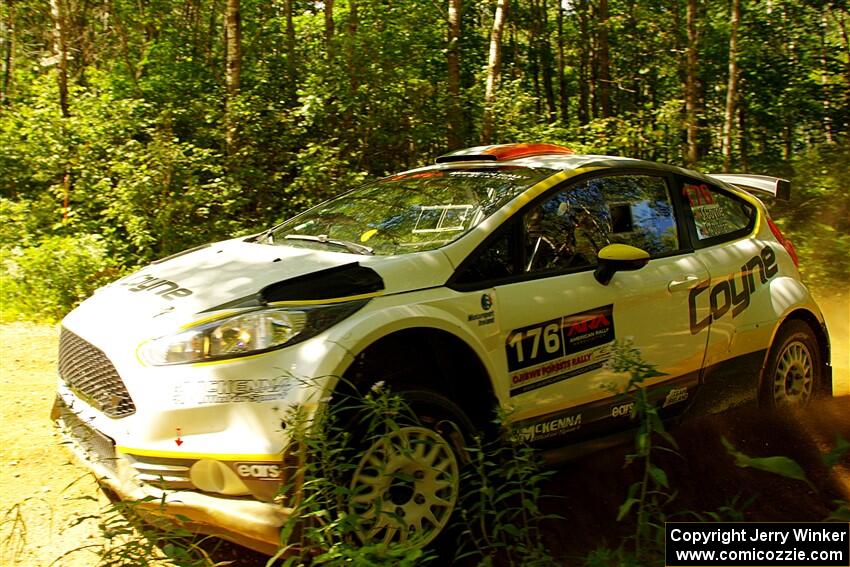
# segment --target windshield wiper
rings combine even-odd
[[[326,235],[321,235],[315,236],[311,235],[289,234],[283,238],[287,240],[301,240],[315,242],[326,243],[342,247],[351,252],[366,255],[371,255],[375,253],[372,248],[367,246],[352,242],[338,239],[330,238]]]

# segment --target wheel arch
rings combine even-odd
[[[833,391],[831,364],[831,353],[828,332],[825,322],[811,311],[803,308],[798,308],[788,313],[776,327],[771,337],[770,346],[767,350],[759,383],[759,392],[763,384],[765,372],[772,348],[780,331],[792,321],[799,321],[805,324],[812,330],[817,343],[822,362],[824,379],[821,388],[821,395],[831,396]]]
[[[342,373],[342,382],[353,385],[362,392],[378,381],[387,381],[390,385],[421,386],[441,393],[458,404],[478,427],[485,427],[493,418],[492,411],[499,403],[489,374],[484,363],[471,345],[451,332],[435,327],[415,326],[395,330],[376,339],[355,354],[350,364]],[[408,373],[400,370],[412,368],[413,372]]]

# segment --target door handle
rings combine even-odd
[[[677,280],[673,280],[668,283],[668,291],[672,293],[678,291],[686,290],[691,288],[694,284],[698,282],[700,278],[695,275],[688,275],[681,279]]]

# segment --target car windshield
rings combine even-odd
[[[553,174],[552,169],[498,166],[483,168],[464,168],[423,171],[401,174],[370,183],[311,209],[270,230],[260,241],[270,244],[327,249],[366,254],[394,255],[434,249],[456,240],[506,203],[537,182]]]

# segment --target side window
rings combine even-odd
[[[498,237],[477,253],[475,257],[466,265],[455,281],[459,284],[473,284],[510,277],[517,273],[515,257],[512,244],[515,232],[509,229],[503,231]]]
[[[704,183],[686,181],[683,185],[682,192],[685,198],[685,202],[690,211],[694,224],[696,235],[699,242],[708,241],[713,244],[714,239],[721,241],[735,237],[747,232],[751,226],[755,212],[754,207],[745,201]]]
[[[555,269],[577,269],[595,266],[598,252],[606,245],[614,243],[628,244],[643,249],[655,258],[679,250],[677,226],[666,180],[662,177],[642,175],[618,175],[591,179],[563,190],[529,211],[525,216],[526,260],[524,268],[526,272]]]

